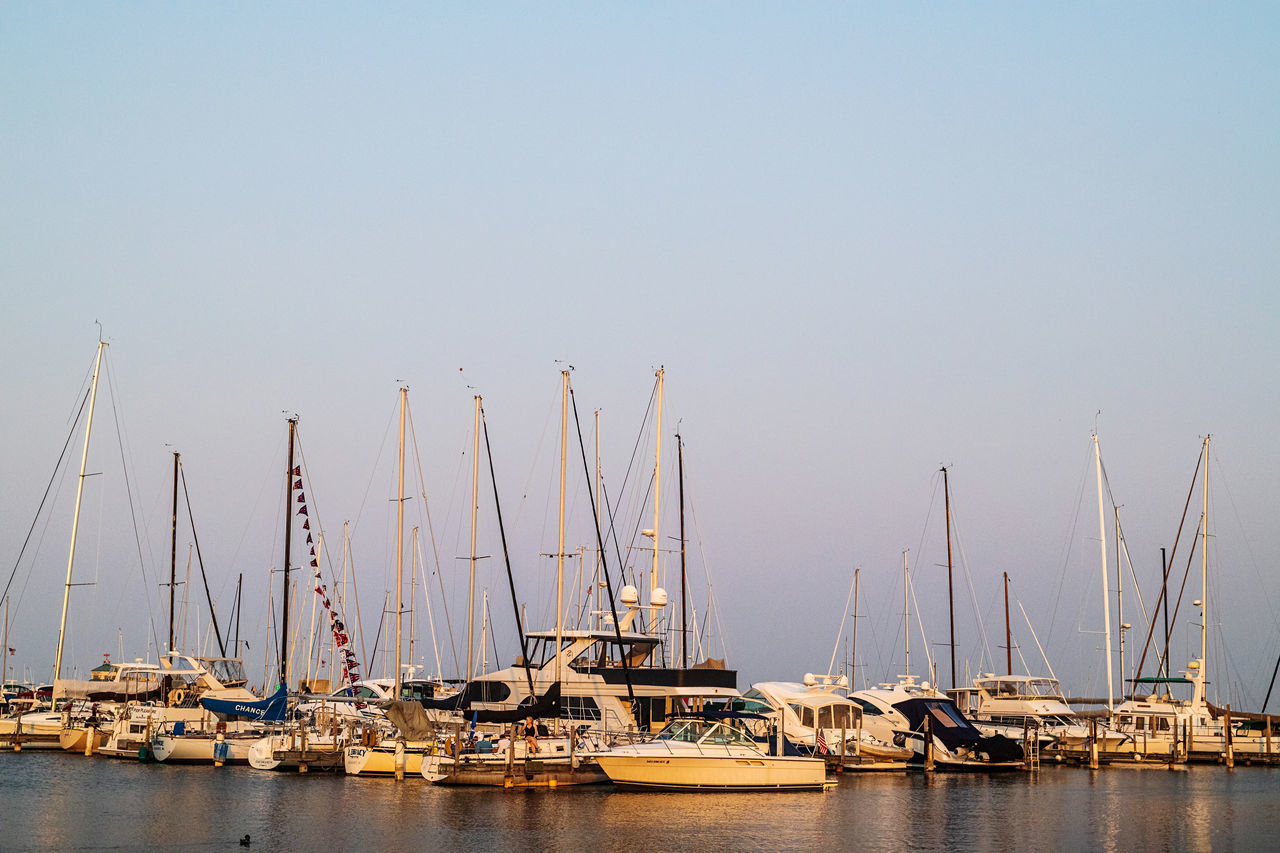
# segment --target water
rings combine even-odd
[[[1036,774],[845,775],[831,792],[782,794],[658,794],[619,792],[608,786],[550,791],[439,788],[417,778],[403,782],[336,775],[268,773],[248,769],[151,765],[62,753],[0,753],[0,850],[241,850],[239,838],[250,835],[250,851],[283,850],[748,850],[809,849],[1005,851],[1037,850],[1269,850],[1280,836],[1280,769],[1200,767],[1174,772],[1158,769],[1088,769],[1048,766]]]

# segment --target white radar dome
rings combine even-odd
[[[655,607],[665,607],[668,602],[668,597],[665,589],[658,587],[659,588],[654,588],[651,594],[651,605]]]
[[[627,607],[635,606],[639,601],[639,596],[638,589],[633,585],[626,585],[620,591],[619,597],[621,602]]]

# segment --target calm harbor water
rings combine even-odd
[[[847,775],[827,794],[656,794],[619,792],[608,786],[550,791],[512,791],[439,788],[417,778],[401,782],[336,775],[267,773],[245,768],[175,767],[53,753],[0,753],[0,850],[243,850],[238,839],[250,835],[250,850],[635,850],[755,850],[808,849],[1013,851],[1018,850],[1273,850],[1280,836],[1280,769],[1200,767],[1174,772],[1157,769],[1088,769],[1047,766],[1034,775]]]

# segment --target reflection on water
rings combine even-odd
[[[237,849],[240,837],[251,835],[251,851],[451,848],[455,850],[634,849],[710,850],[841,849],[886,850],[1194,850],[1270,848],[1280,833],[1280,814],[1273,808],[1280,790],[1280,769],[1197,767],[1184,771],[1047,767],[1037,774],[845,775],[830,793],[746,794],[655,794],[620,792],[608,786],[552,791],[437,788],[416,777],[402,783],[357,777],[263,773],[245,768],[174,767],[52,753],[0,754],[0,849]]]

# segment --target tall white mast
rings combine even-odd
[[[664,370],[661,366],[657,372],[656,441],[655,448],[654,505],[652,565],[649,592],[650,605],[653,604],[654,590],[658,588],[659,580],[659,514],[660,492],[661,450],[663,392]],[[656,632],[659,618],[658,609],[652,606],[650,618],[650,632]]]
[[[481,397],[475,394],[474,399],[475,408],[473,434],[473,451],[472,506],[470,540],[468,613],[467,634],[467,669],[465,678],[468,680],[474,676],[474,654],[473,650],[474,640],[474,605],[476,562],[477,558],[476,545],[478,506],[478,475]]]
[[[562,369],[562,408],[559,495],[558,541],[556,557],[557,567],[556,638],[557,681],[561,681],[560,656],[563,645],[563,579],[567,454],[567,423],[569,380],[569,372]]]
[[[1202,586],[1201,609],[1201,649],[1200,653],[1201,669],[1201,677],[1206,678],[1205,670],[1207,647],[1207,569],[1208,523],[1208,483],[1209,449],[1210,438],[1207,434],[1204,440],[1204,468],[1203,483],[1202,528]]]
[[[1118,659],[1122,695],[1127,674],[1125,663],[1125,636],[1127,628],[1124,618],[1123,601],[1123,571],[1122,540],[1119,517],[1119,506],[1113,506],[1116,548],[1117,598]]]
[[[601,454],[600,445],[600,410],[596,409],[594,414],[595,428],[595,522],[597,531],[601,530],[602,494]],[[596,550],[595,569],[592,582],[594,594],[592,600],[594,601],[599,592],[600,584],[600,570],[602,559],[602,546],[598,546]]]
[[[903,558],[904,588],[904,637],[905,659],[905,671],[904,678],[910,680],[909,634],[910,632],[909,621],[910,612],[909,607],[909,579],[907,557],[907,549],[902,552]]]
[[[100,340],[93,370],[80,473],[78,481],[64,592],[55,662],[54,677],[55,681],[60,678],[70,589],[72,584],[72,574],[84,482],[86,475],[87,458],[102,355],[107,344]],[[3,651],[7,656],[7,648]]]
[[[404,508],[405,425],[408,387],[401,387],[400,392],[400,410],[398,474],[396,578],[395,605],[394,688],[393,697],[399,700],[402,681],[401,665],[402,657],[401,618],[403,609],[402,588]]]
[[[1107,543],[1105,527],[1105,516],[1103,499],[1102,472],[1098,437],[1096,431],[1092,436],[1095,449],[1100,543],[1100,549],[1102,568],[1102,579],[1104,607],[1105,655],[1107,675],[1107,707],[1109,714],[1113,709],[1113,674],[1108,572],[1107,565]]]

